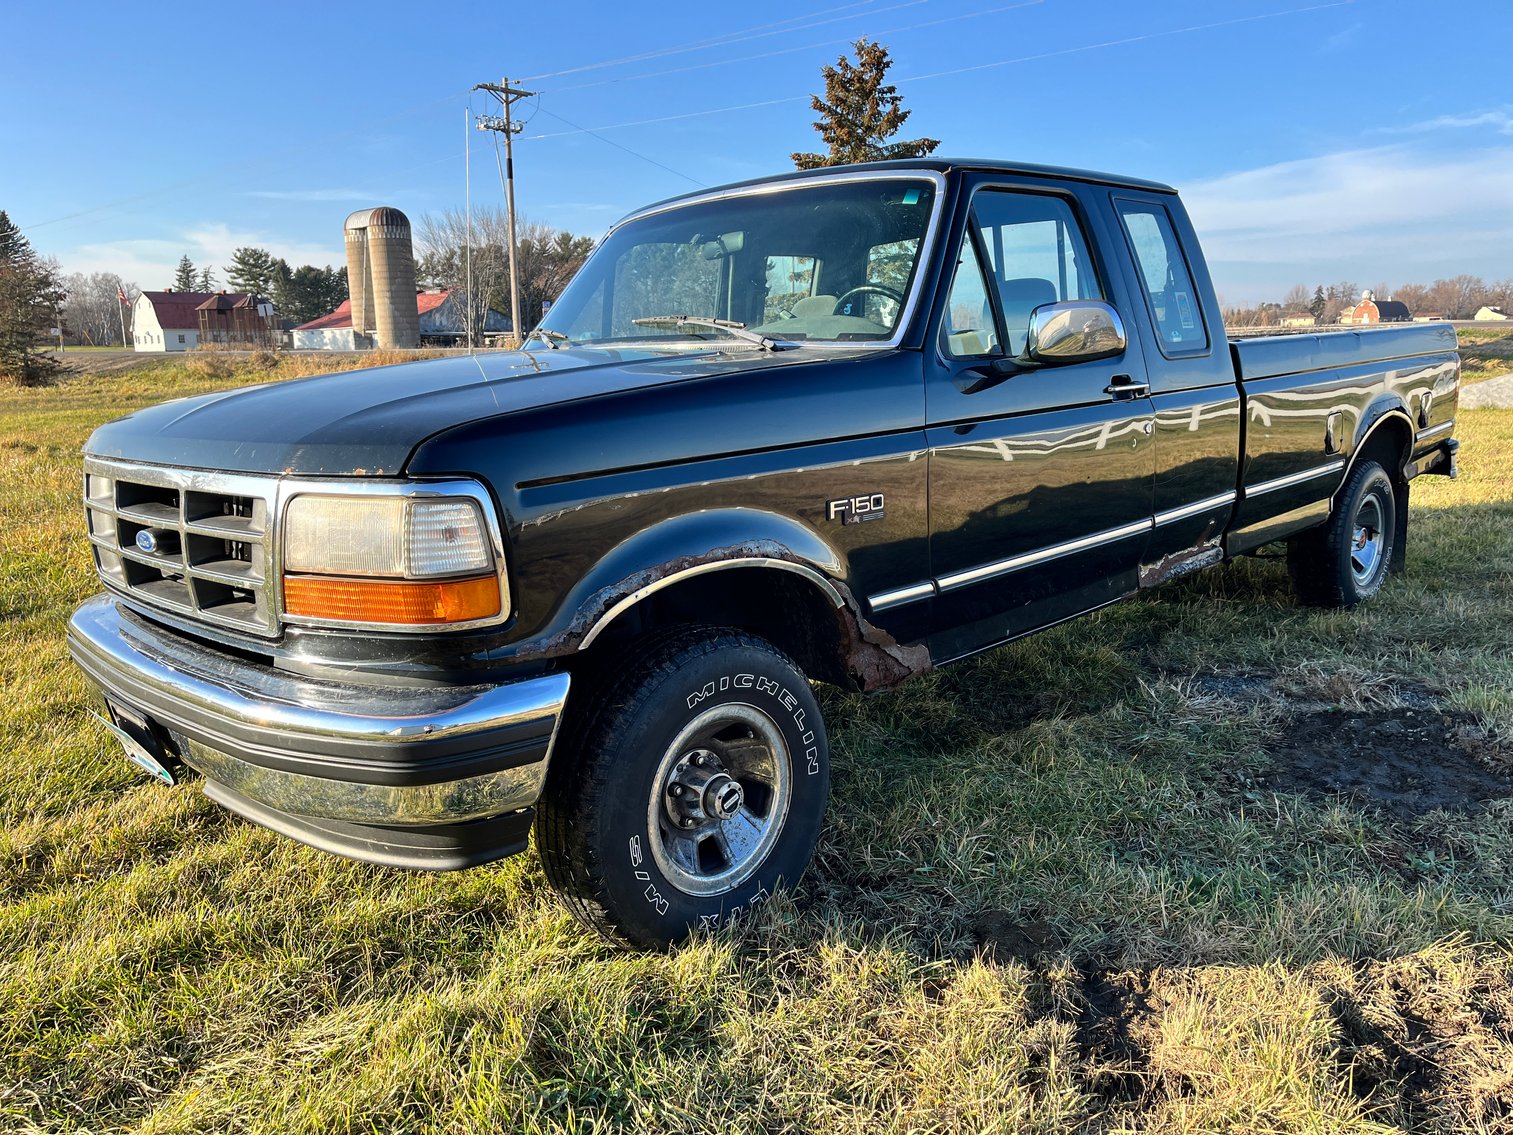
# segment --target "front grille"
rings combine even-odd
[[[276,497],[277,479],[91,460],[86,462],[85,498],[90,540],[99,574],[109,588],[146,604],[214,624],[266,636],[276,634],[277,624],[268,583],[272,574],[269,523]]]

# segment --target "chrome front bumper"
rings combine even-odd
[[[394,842],[393,829],[436,828],[423,843],[434,844],[444,828],[469,829],[480,820],[528,810],[539,797],[570,682],[567,673],[547,674],[501,685],[423,688],[344,684],[302,677],[201,645],[121,610],[112,597],[100,596],[81,604],[70,621],[67,635],[72,656],[100,690],[118,724],[146,723],[146,737],[206,777],[206,794],[246,816],[319,846],[358,858],[416,866],[458,866],[463,862],[413,863],[410,855],[366,846]]]

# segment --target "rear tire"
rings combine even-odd
[[[1369,459],[1355,466],[1338,496],[1338,503],[1324,524],[1292,537],[1288,544],[1288,566],[1299,601],[1310,606],[1350,608],[1379,592],[1394,558],[1398,533],[1397,498],[1391,478],[1379,463]]]
[[[808,681],[793,662],[763,639],[733,630],[688,628],[651,636],[614,661],[613,669],[586,681],[553,758],[536,821],[537,844],[547,878],[579,920],[613,942],[639,948],[665,948],[699,930],[712,930],[758,905],[782,885],[797,882],[813,855],[828,798],[828,746],[820,711]]]

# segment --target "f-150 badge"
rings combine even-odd
[[[884,519],[885,501],[883,492],[828,501],[826,505],[826,520],[839,520],[843,524],[852,524]]]

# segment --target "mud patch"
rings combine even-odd
[[[1149,1000],[1151,981],[1149,974],[1090,974],[1083,979],[1078,990],[1081,1008],[1073,1022],[1077,1046],[1084,1061],[1089,1089],[1109,1102],[1135,1102],[1146,1096],[1150,1090],[1149,1053],[1136,1037],[1139,1026],[1154,1015]]]
[[[970,933],[980,952],[990,960],[1003,961],[1013,958],[1029,961],[1037,961],[1062,950],[1065,944],[1053,926],[1044,920],[1023,921],[1004,910],[989,909],[980,911],[971,918]]]
[[[1470,715],[1407,708],[1369,712],[1323,710],[1298,715],[1268,753],[1272,766],[1257,779],[1260,785],[1273,791],[1349,796],[1401,819],[1412,819],[1437,809],[1464,813],[1478,811],[1497,800],[1513,798],[1513,749],[1504,740],[1485,734]]]

